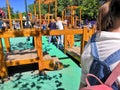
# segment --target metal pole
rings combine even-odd
[[[24,0],[25,1],[25,5],[26,17],[27,23],[27,27],[29,27],[29,25],[28,20],[29,22],[28,11],[27,6],[27,2],[28,1]]]

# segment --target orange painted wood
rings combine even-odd
[[[40,34],[36,36],[37,46],[37,51],[39,59],[38,63],[38,67],[40,71],[42,70],[44,65],[43,64],[43,58],[42,45],[42,34],[40,32]]]
[[[9,38],[4,38],[5,46],[7,52],[10,52],[10,43]]]
[[[6,65],[7,67],[14,66],[23,65],[27,64],[38,63],[39,59],[38,61],[38,58],[32,58],[30,59],[18,60],[8,60],[6,61]]]
[[[0,39],[0,77],[2,77],[3,78],[8,76],[6,65],[4,59],[5,61],[4,56],[2,43],[1,37]]]

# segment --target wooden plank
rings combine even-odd
[[[83,29],[73,29],[75,30],[72,29],[68,30],[70,29],[62,30],[46,30],[42,31],[40,29],[30,28],[31,29],[27,29],[16,31],[18,30],[14,31],[16,30],[8,31],[6,31],[2,32],[1,30],[0,34],[0,38],[6,38],[19,37],[35,36],[36,36],[41,32],[43,36],[44,35],[63,35],[61,34],[66,35],[64,34],[68,35],[79,34],[83,34]]]
[[[66,53],[73,57],[73,58],[79,62],[80,62],[80,56],[72,52],[66,51]]]
[[[81,29],[67,29],[65,30],[50,30],[42,31],[42,35],[66,35],[64,34],[68,35],[79,34],[83,34],[83,30]]]
[[[4,38],[5,46],[7,52],[10,52],[10,43],[9,38]]]
[[[40,31],[38,30],[34,31],[36,30],[33,28],[29,29],[19,30],[14,31],[16,30],[8,31],[6,31],[2,32],[1,30],[0,34],[0,38],[9,38],[18,37],[22,37],[33,36],[37,36],[38,35]]]
[[[77,6],[68,6],[67,9],[77,9],[79,7]]]
[[[32,50],[30,49],[26,50],[21,50],[23,51],[19,50],[21,51],[17,50],[10,52],[8,52],[5,56],[5,60],[7,67],[12,66],[24,65],[27,64],[38,63],[39,59],[37,54],[37,50],[35,49]],[[43,57],[43,60],[52,60],[53,59],[49,54],[45,54]]]
[[[80,56],[80,47],[73,47],[71,48],[67,48],[67,51],[72,52],[77,55]]]
[[[49,4],[55,2],[57,0],[44,0],[43,3],[45,4]]]
[[[2,40],[0,38],[0,77],[2,77],[3,78],[8,76],[7,68],[6,67],[4,59],[4,55],[3,51]]]
[[[38,65],[40,72],[42,70],[44,65],[43,64],[44,60],[43,62],[43,58],[42,47],[42,34],[38,34],[40,35],[36,36],[37,46],[37,50],[38,56],[40,60],[39,59]]]
[[[7,67],[14,66],[23,65],[35,63],[38,63],[38,58],[32,58],[30,59],[18,60],[10,60],[6,61],[6,65]]]
[[[65,35],[64,38],[64,53],[66,53],[67,45],[68,47],[67,39],[67,35]]]
[[[81,62],[80,59],[80,47],[74,47],[70,48],[67,48],[66,53],[67,51],[67,55],[68,54],[73,57],[73,58],[79,62]]]

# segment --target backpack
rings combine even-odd
[[[120,67],[120,63],[119,63],[112,72],[108,78],[105,82],[104,84],[99,78],[92,74],[87,74],[85,80],[87,84],[87,87],[82,88],[79,90],[113,90],[113,88],[111,86],[113,83],[117,78],[120,74],[120,69],[119,71]],[[100,84],[99,85],[95,85],[91,86],[88,80],[88,77],[94,77]]]
[[[109,56],[104,60],[102,61],[100,60],[96,44],[95,40],[96,36],[96,33],[92,36],[91,41],[91,50],[92,48],[91,52],[93,56],[94,59],[92,63],[90,68],[89,73],[94,74],[96,76],[104,83],[107,79],[111,73],[110,67],[109,66],[114,63],[120,60],[120,49],[116,51]],[[88,77],[88,79],[91,85],[96,85],[100,83],[95,79],[92,77]],[[114,82],[112,86],[113,89],[115,90],[119,90],[118,87],[115,82]]]

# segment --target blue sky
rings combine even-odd
[[[25,12],[25,7],[24,0],[9,0],[10,6],[14,8],[13,9],[14,11]],[[0,0],[0,7],[5,7],[6,5],[6,0]],[[27,4],[30,5],[28,4],[33,4],[34,2],[34,0],[27,0]]]

